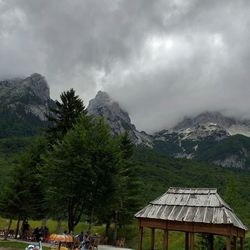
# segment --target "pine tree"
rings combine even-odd
[[[47,130],[47,135],[49,139],[49,141],[53,144],[57,139],[61,140],[65,134],[69,131],[78,120],[81,115],[87,115],[87,111],[84,105],[82,100],[75,94],[75,90],[71,89],[65,92],[63,92],[60,96],[61,102],[57,101],[56,100],[55,107],[50,107],[50,112],[46,115],[49,122],[50,122],[50,126]]]

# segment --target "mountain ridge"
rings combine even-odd
[[[194,159],[211,163],[225,167],[246,168],[250,165],[250,138],[245,136],[250,135],[250,121],[247,120],[241,121],[234,118],[226,117],[218,112],[204,112],[193,118],[184,118],[180,123],[176,124],[173,128],[150,134],[138,131],[135,125],[131,123],[129,115],[126,111],[122,110],[118,103],[110,98],[108,94],[104,92],[98,92],[95,98],[90,101],[88,110],[91,115],[104,116],[111,128],[113,135],[117,135],[127,130],[133,141],[140,147],[148,147],[165,155],[177,158],[181,158]],[[233,147],[234,141],[237,142],[238,148]],[[208,159],[205,152],[209,152],[209,157]],[[217,154],[215,149],[219,151],[221,155]],[[229,143],[231,146],[227,147]],[[238,134],[243,136],[237,136]]]
[[[116,100],[113,100],[107,92],[99,91],[96,96],[89,103],[87,110],[92,115],[104,117],[111,128],[112,135],[115,136],[127,131],[137,147],[148,148],[161,154],[171,157],[193,159],[219,165],[226,167],[243,168],[250,168],[250,120],[239,120],[235,118],[223,116],[220,112],[204,112],[195,117],[185,118],[179,123],[172,128],[163,130],[152,134],[137,130],[136,126],[131,121],[128,112],[123,109]],[[23,136],[39,134],[40,128],[46,126],[46,118],[44,114],[48,112],[49,106],[54,103],[49,94],[49,86],[46,80],[42,75],[35,73],[28,77],[24,78],[17,78],[0,81],[0,138],[12,136]]]

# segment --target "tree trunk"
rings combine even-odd
[[[48,218],[44,218],[43,220],[42,218],[42,222],[41,226],[44,227],[48,224],[47,223]]]
[[[105,236],[108,237],[108,234],[110,226],[110,221],[107,221],[106,223],[105,232]]]
[[[71,233],[69,232],[73,231],[74,227],[74,219],[75,219],[73,210],[72,201],[70,201],[68,205],[68,232]]]
[[[57,229],[57,233],[60,234],[61,232],[61,219],[58,219]]]
[[[24,218],[22,222],[21,230],[20,237],[22,239],[24,239],[24,233],[25,235],[24,228],[24,224],[26,220],[26,218]]]
[[[4,235],[4,240],[7,240],[8,236],[11,226],[12,222],[12,217],[9,221],[8,227]]]
[[[89,222],[88,230],[90,233],[92,226],[94,215],[94,209],[92,209]]]
[[[16,229],[15,236],[15,238],[16,240],[18,235],[20,223],[20,215],[18,218]]]
[[[68,221],[68,233],[69,233],[73,232],[74,228],[74,226],[73,217],[70,217]]]
[[[115,215],[114,224],[115,224],[113,238],[113,243],[115,246],[116,242],[118,233],[118,211],[115,211]]]

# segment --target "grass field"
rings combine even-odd
[[[19,249],[25,250],[24,249],[29,245],[26,243],[20,242],[8,240],[7,241],[3,240],[0,240],[0,247],[3,248]],[[43,250],[50,250],[50,248],[45,246],[43,246]]]

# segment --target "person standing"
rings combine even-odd
[[[83,238],[81,245],[81,250],[85,250],[86,248],[87,240],[86,233],[85,236]]]

